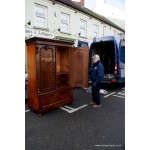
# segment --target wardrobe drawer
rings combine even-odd
[[[46,107],[50,105],[51,105],[55,104],[54,105],[61,102],[62,101],[69,99],[72,99],[73,95],[73,92],[71,87],[67,88],[64,88],[56,91],[52,93],[40,95],[41,107]]]
[[[39,97],[41,97],[40,100],[41,98],[42,107],[49,105],[56,102],[58,100],[56,98],[57,96],[55,92],[54,93],[46,94]]]
[[[63,100],[72,98],[72,88],[65,88],[67,89],[59,90],[57,93],[57,100]]]

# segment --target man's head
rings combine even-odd
[[[99,59],[100,61],[100,59],[99,55],[95,54],[92,58],[93,58],[93,63],[96,63]]]

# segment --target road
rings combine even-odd
[[[25,144],[26,150],[124,150],[125,148],[125,89],[122,85],[122,87],[116,87],[104,88],[108,91],[108,95],[101,95],[102,107],[98,108],[94,108],[89,104],[91,100],[92,96],[84,89],[78,88],[73,90],[74,97],[74,101],[72,104],[65,106],[52,110],[45,114],[41,117],[38,117],[36,113],[28,109],[26,101],[25,108]]]

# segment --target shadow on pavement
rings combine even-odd
[[[124,88],[125,87],[125,83],[116,83],[110,84],[106,83],[102,83],[101,88],[102,89],[107,89],[105,90],[110,89],[108,90],[117,89]]]

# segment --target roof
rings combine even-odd
[[[115,18],[109,17],[105,17],[108,19],[113,22],[120,27],[125,30],[125,20]]]
[[[125,32],[125,30],[109,20],[103,16],[96,13],[87,8],[82,6],[77,3],[74,2],[70,0],[49,0],[52,1],[55,3],[61,3],[75,9],[84,13],[92,17],[101,21],[102,22],[112,26],[124,32]]]

